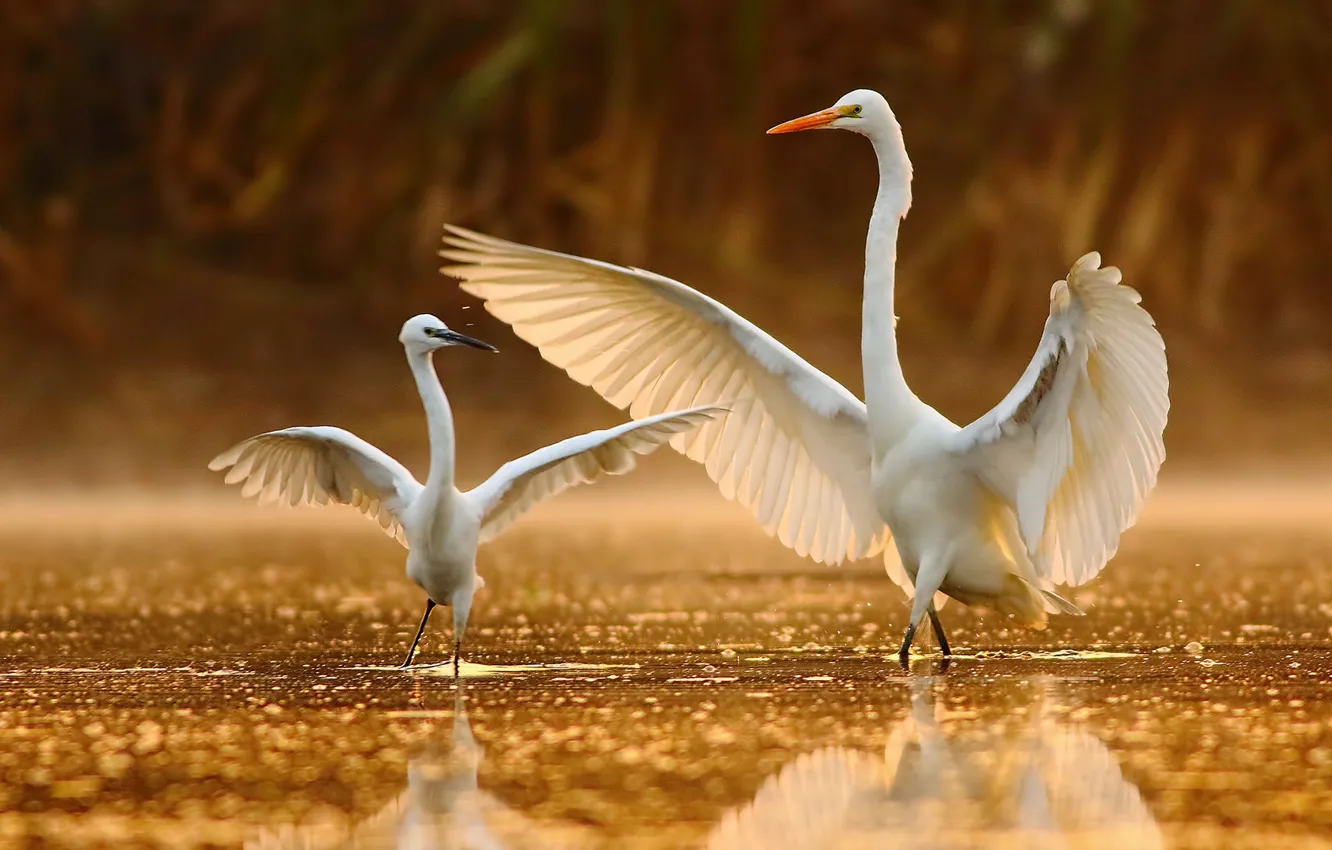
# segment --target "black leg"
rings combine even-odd
[[[401,666],[404,669],[410,666],[419,643],[425,631],[428,619],[432,611],[436,604],[433,600],[428,598],[423,616],[414,640],[410,648],[405,660]]]
[[[455,643],[455,650],[453,660],[453,664],[455,679],[460,677],[461,638],[456,638]]]
[[[943,655],[946,659],[951,656],[950,648],[943,628],[940,621],[933,603],[932,602],[927,611],[936,637]]]
[[[909,650],[914,639],[916,628],[914,623],[907,628],[901,648],[899,652],[899,658],[905,660],[909,654]]]

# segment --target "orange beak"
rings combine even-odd
[[[842,116],[839,112],[833,109],[826,109],[779,124],[767,130],[767,134],[779,134],[824,128]]]

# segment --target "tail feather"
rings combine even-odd
[[[1013,617],[1017,624],[1041,630],[1045,628],[1047,619],[1047,610],[1042,598],[1035,588],[1021,577],[1011,572],[1005,575],[1003,591],[991,600],[989,605],[999,613]]]
[[[1075,616],[1085,616],[1085,612],[1072,602],[1064,598],[1050,590],[1042,589],[1040,591],[1047,604],[1047,610],[1053,613],[1058,613]]]
[[[995,495],[991,504],[990,522],[992,538],[1011,566],[1002,594],[996,605],[1002,612],[1011,614],[1023,624],[1043,629],[1047,613],[1081,616],[1085,613],[1071,602],[1039,584],[1047,583],[1038,578],[1039,572],[1028,553],[1020,535],[1016,515],[1012,507]]]

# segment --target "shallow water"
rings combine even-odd
[[[1274,531],[1223,524],[1157,522],[1133,531],[1103,577],[1071,594],[1089,616],[1056,618],[1038,633],[951,604],[941,612],[958,656],[945,668],[928,642],[905,671],[894,656],[907,606],[872,562],[834,571],[799,561],[743,523],[599,522],[592,511],[526,523],[482,552],[487,587],[477,597],[459,683],[452,676],[447,617],[435,617],[416,669],[394,670],[414,631],[423,599],[402,575],[402,550],[351,517],[320,525],[236,523],[12,525],[0,543],[0,846],[823,848],[899,847],[1332,847],[1332,532],[1313,524]]]

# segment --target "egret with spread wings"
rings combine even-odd
[[[462,345],[494,352],[495,347],[452,330],[435,316],[419,315],[404,323],[400,337],[426,413],[431,454],[430,469],[424,485],[392,457],[345,430],[331,426],[291,427],[249,438],[215,457],[208,466],[215,471],[226,470],[226,483],[243,482],[242,495],[294,505],[340,503],[359,508],[408,549],[406,574],[427,593],[425,613],[402,667],[410,666],[435,604],[452,606],[455,646],[453,669],[458,676],[462,641],[475,591],[485,584],[475,569],[476,550],[540,501],[579,484],[632,470],[638,455],[648,454],[672,439],[726,412],[714,403],[657,414],[611,428],[569,438],[502,465],[489,479],[470,491],[460,492],[454,485],[455,445],[452,413],[433,366],[433,351],[444,347]]]
[[[734,400],[729,416],[672,439],[672,446],[704,465],[725,496],[746,505],[765,529],[802,555],[831,564],[884,552],[887,572],[914,599],[901,654],[905,658],[918,625],[928,614],[944,654],[949,648],[936,609],[946,596],[996,610],[1022,624],[1043,627],[1048,612],[1081,613],[1053,591],[1057,585],[1077,585],[1092,579],[1115,553],[1121,533],[1133,524],[1164,458],[1163,434],[1169,407],[1165,345],[1136,293],[1094,252],[1081,257],[1051,291],[1050,314],[1034,358],[1016,385],[993,410],[961,428],[916,397],[905,381],[898,359],[894,290],[898,228],[910,205],[912,171],[899,124],[885,99],[876,92],[858,89],[825,110],[773,127],[770,134],[822,128],[848,129],[870,139],[879,163],[879,185],[866,243],[862,339],[865,403],[750,322],[704,294],[652,272],[541,250],[449,226],[443,256],[458,264],[443,268],[552,363],[635,417],[723,399]]]

